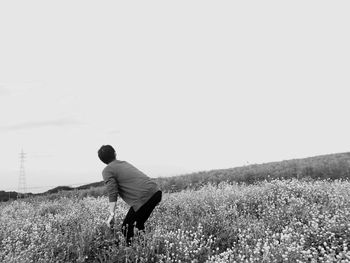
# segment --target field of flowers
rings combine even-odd
[[[164,194],[162,203],[156,208],[148,222],[146,233],[139,233],[131,247],[127,247],[118,229],[111,231],[104,223],[108,216],[108,200],[104,197],[69,198],[64,197],[53,200],[39,198],[23,201],[16,201],[0,205],[0,262],[166,262],[345,262],[350,262],[350,181],[301,181],[293,180],[277,180],[251,185],[242,185],[222,183],[217,186],[207,185],[196,191],[187,190],[178,193]],[[124,202],[119,200],[116,219],[117,225],[121,225],[122,220],[128,209]]]

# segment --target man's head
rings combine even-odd
[[[109,145],[104,145],[98,150],[98,154],[99,158],[103,163],[108,164],[116,159],[116,153],[113,147]]]

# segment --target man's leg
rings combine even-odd
[[[131,207],[128,212],[124,219],[122,226],[122,232],[125,238],[128,245],[130,244],[131,240],[131,239],[134,235],[134,224],[136,220],[136,214],[132,207]]]
[[[160,191],[158,191],[136,212],[135,220],[136,222],[136,227],[140,230],[144,230],[144,224],[147,220],[156,206],[157,205],[159,204],[162,198],[162,192]]]

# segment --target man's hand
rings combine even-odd
[[[107,223],[108,227],[113,228],[115,223],[115,218],[114,218],[115,216],[116,202],[110,202],[109,205],[109,209],[110,215],[106,223]]]
[[[106,222],[108,226],[108,227],[113,228],[115,223],[115,217],[114,219],[115,215],[116,214],[110,214],[110,215]]]

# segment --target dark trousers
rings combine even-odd
[[[154,208],[158,205],[162,198],[162,193],[161,191],[157,191],[143,206],[142,205],[136,213],[132,207],[131,207],[126,215],[122,225],[122,232],[126,238],[127,244],[130,244],[131,239],[134,235],[134,225],[140,230],[144,230],[145,226],[144,225],[147,220],[151,214]]]

